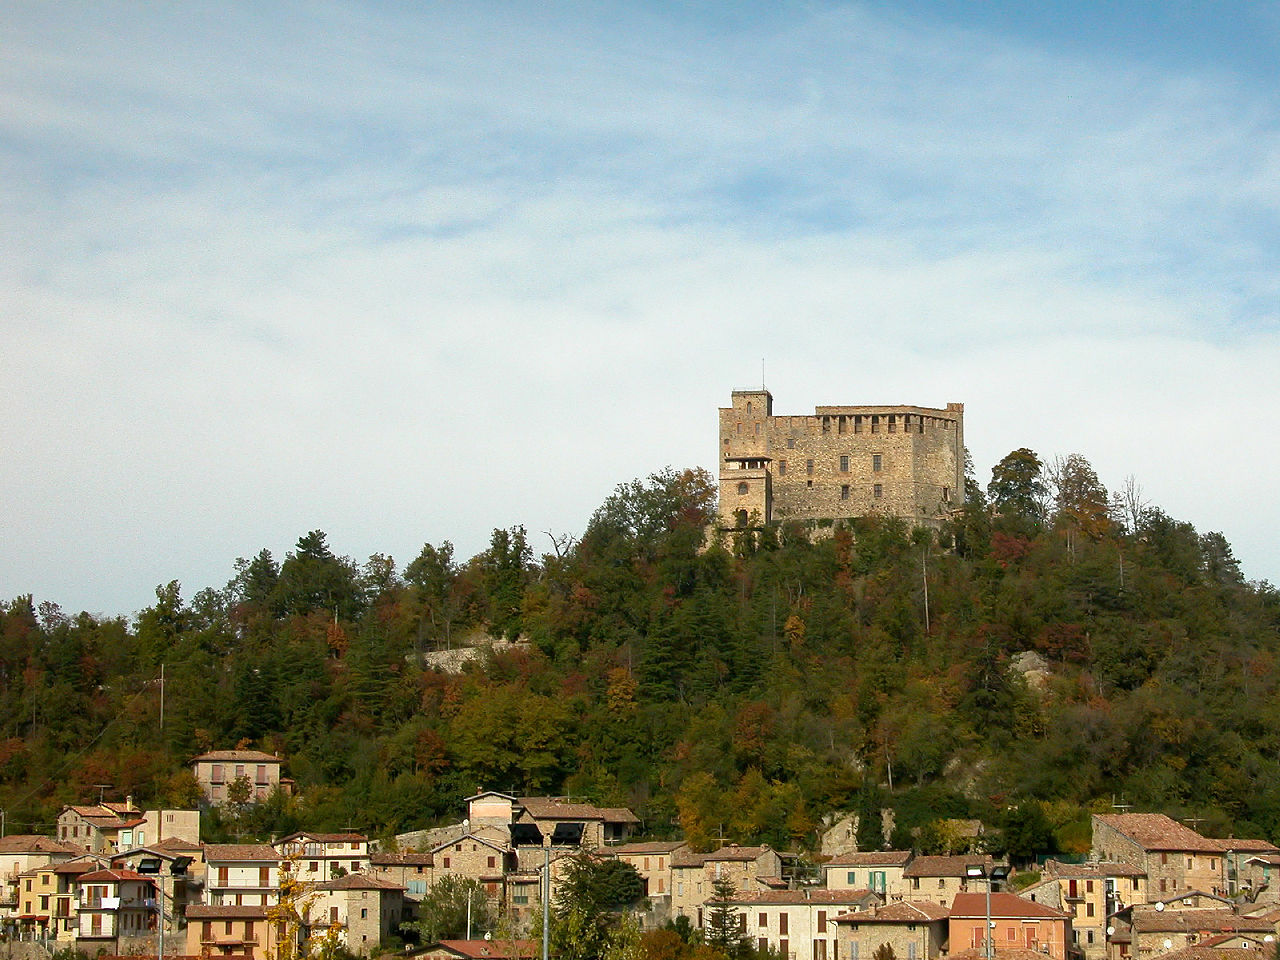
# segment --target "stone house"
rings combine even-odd
[[[206,893],[208,904],[215,906],[267,906],[276,902],[280,880],[280,858],[275,848],[267,844],[206,844],[204,852],[206,875]]]
[[[870,960],[882,944],[889,944],[898,960],[935,960],[944,952],[948,942],[949,909],[931,901],[895,901],[882,906],[874,904],[868,908],[839,916],[835,919],[840,943],[838,955],[843,960]]]
[[[275,953],[278,926],[268,920],[268,907],[261,905],[210,905],[194,904],[188,907],[185,952],[188,957],[239,958],[246,960],[264,960]]]
[[[1253,881],[1257,879],[1256,871],[1249,866],[1249,861],[1254,858],[1280,858],[1280,848],[1268,841],[1257,839],[1233,838],[1225,838],[1212,841],[1222,850],[1225,884],[1224,889],[1228,896],[1234,896],[1242,892],[1257,896]],[[1271,891],[1271,899],[1276,899],[1275,891]]]
[[[412,912],[413,904],[418,903],[427,892],[431,883],[433,856],[429,853],[412,851],[389,853],[375,851],[370,854],[370,864],[369,873],[373,876],[397,884],[405,890],[405,898],[408,909]]]
[[[1106,957],[1108,917],[1120,901],[1115,891],[1118,880],[1127,879],[1133,882],[1132,893],[1140,893],[1139,881],[1145,879],[1127,864],[1094,862],[1083,864],[1069,864],[1050,859],[1043,865],[1041,881],[1018,891],[1021,897],[1071,914],[1073,943],[1087,960],[1101,960]]]
[[[904,888],[903,873],[913,854],[909,851],[858,852],[839,855],[821,864],[826,889],[868,889],[887,899],[889,889],[900,890]]]
[[[197,842],[200,836],[200,814],[198,810],[163,810],[141,811],[134,804],[131,796],[122,803],[106,802],[95,805],[73,805],[64,807],[57,820],[58,840],[85,848],[90,853],[108,855],[174,837]]]
[[[671,916],[688,916],[698,928],[702,925],[700,913],[704,902],[711,895],[714,882],[722,877],[730,879],[738,891],[744,893],[774,885],[770,881],[782,878],[783,857],[767,845],[742,847],[736,844],[731,844],[710,853],[696,853],[688,849],[677,851],[671,856]]]
[[[1239,866],[1235,868],[1236,872],[1235,880],[1238,885],[1238,891],[1243,893],[1257,903],[1275,903],[1280,901],[1280,854],[1272,853],[1259,853],[1241,856]]]
[[[199,901],[204,878],[203,848],[183,840],[171,839],[151,847],[138,848],[113,856],[109,862],[109,868],[130,870],[145,875],[155,883],[163,908],[166,936],[176,935],[184,923],[185,909],[190,903]]]
[[[1098,859],[1127,863],[1141,870],[1147,877],[1147,900],[1157,900],[1186,891],[1222,892],[1226,886],[1223,848],[1220,841],[1211,840],[1162,814],[1148,813],[1128,814],[1095,814],[1092,818],[1092,855]]]
[[[853,911],[863,910],[879,902],[878,897],[867,890],[829,890],[807,888],[798,890],[760,890],[738,893],[732,902],[738,913],[741,934],[760,950],[771,949],[792,960],[837,960],[840,956],[835,918]],[[701,911],[704,925],[715,905],[709,897]]]
[[[413,960],[529,960],[541,956],[541,942],[537,940],[441,940],[409,953]]]
[[[514,823],[534,823],[544,836],[551,836],[558,824],[579,823],[583,825],[580,847],[590,850],[599,849],[608,844],[622,843],[639,820],[630,810],[623,808],[602,808],[591,804],[570,802],[560,798],[526,797],[518,800],[518,807],[513,808]]]
[[[628,863],[635,869],[645,884],[645,896],[651,899],[665,898],[669,900],[671,893],[671,862],[673,857],[690,849],[685,841],[656,841],[623,844],[609,849],[610,854]]]
[[[292,834],[275,841],[272,845],[283,869],[290,870],[299,881],[317,883],[334,879],[348,873],[365,871],[369,865],[368,838],[357,833],[318,833],[305,831]]]
[[[991,893],[989,903],[992,946],[1030,950],[1057,960],[1066,960],[1072,943],[1070,914],[1011,894],[1012,893]],[[984,932],[987,928],[988,902],[986,893],[962,893],[955,894],[951,906],[948,927],[950,950],[979,949],[984,946]]]
[[[932,901],[947,907],[956,895],[973,890],[985,890],[986,879],[971,880],[968,876],[968,869],[975,864],[981,864],[985,872],[989,873],[994,861],[988,856],[919,856],[909,861],[902,871],[901,880],[896,884],[888,884],[888,900]]]
[[[516,857],[510,846],[480,832],[474,831],[438,845],[429,852],[432,858],[430,877],[431,885],[445,876],[457,876],[476,880],[483,885],[489,901],[496,906],[505,898],[505,878],[508,872],[514,872],[516,865]]]
[[[155,888],[149,878],[129,870],[102,869],[82,874],[75,880],[77,902],[76,947],[92,957],[102,948],[109,953],[130,953],[126,941],[149,937],[154,929],[156,914]]]
[[[247,786],[247,798],[249,802],[260,802],[266,799],[274,789],[281,789],[287,794],[292,792],[292,781],[282,777],[283,760],[275,755],[255,750],[217,750],[192,758],[189,765],[206,798],[213,804],[218,805],[228,802],[232,785],[239,780],[245,781]]]
[[[400,923],[405,917],[404,888],[394,882],[366,874],[351,874],[337,879],[316,884],[309,915],[313,935],[321,933],[326,925],[340,924],[339,941],[355,954],[366,957],[385,940],[398,932]]]
[[[1140,904],[1127,909],[1113,920],[1120,936],[1113,937],[1112,958],[1130,957],[1144,960],[1162,955],[1174,950],[1199,946],[1210,940],[1243,936],[1259,939],[1276,935],[1275,922],[1268,918],[1242,915],[1220,898],[1197,895],[1169,902],[1162,901],[1155,904]],[[1184,907],[1183,900],[1191,902]],[[1129,922],[1124,924],[1126,914]]]

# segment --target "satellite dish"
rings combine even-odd
[[[492,941],[492,933],[487,931],[484,935],[484,941]]]
[[[1265,943],[1270,943],[1274,942],[1274,935],[1268,934],[1263,937]]]
[[[1164,948],[1169,951],[1173,945],[1171,939],[1167,938],[1164,941]]]
[[[1116,927],[1107,927],[1107,937],[1114,937],[1116,934]]]
[[[1163,902],[1158,902],[1155,906],[1156,912],[1163,912],[1167,905]]]

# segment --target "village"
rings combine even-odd
[[[613,858],[631,864],[645,885],[636,921],[648,930],[675,920],[697,930],[707,927],[713,902],[731,885],[740,939],[791,960],[870,960],[888,948],[898,960],[935,960],[940,957],[1073,960],[1240,960],[1243,951],[1272,951],[1280,928],[1280,898],[1271,877],[1280,867],[1280,847],[1260,839],[1211,839],[1161,813],[1094,814],[1091,852],[1079,862],[1050,858],[1020,873],[984,854],[918,855],[909,850],[855,850],[849,834],[842,851],[816,856],[728,842],[712,852],[696,852],[685,842],[636,839],[640,822],[631,811],[550,797],[518,797],[490,790],[465,798],[465,817],[448,826],[404,835],[381,850],[363,834],[300,832],[265,843],[201,843],[199,810],[139,810],[131,799],[65,807],[54,834],[0,837],[0,928],[11,949],[23,944],[52,953],[67,947],[95,956],[186,956],[265,960],[276,955],[282,939],[325,932],[360,957],[387,952],[435,884],[447,876],[473,881],[510,935],[509,945],[476,932],[472,938],[421,944],[410,955],[428,957],[537,956],[544,884],[549,875],[553,903],[569,857]],[[237,786],[250,803],[291,787],[278,756],[242,749],[207,752],[190,763],[209,804],[225,803]],[[301,923],[290,929],[280,906],[288,895]]]

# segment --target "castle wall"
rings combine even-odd
[[[934,526],[963,501],[964,475],[963,404],[951,403],[944,409],[910,406],[819,406],[813,415],[773,416],[771,394],[762,391],[734,391],[731,406],[719,410],[720,470],[720,514],[722,527],[742,526],[743,510],[751,525],[770,521],[850,518],[878,514],[900,517],[913,525]]]

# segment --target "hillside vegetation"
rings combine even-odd
[[[496,530],[486,551],[461,563],[448,542],[428,546],[404,568],[377,554],[361,565],[333,553],[322,531],[308,532],[279,563],[267,550],[235,564],[229,584],[184,598],[173,582],[133,621],[64,614],[56,605],[19,596],[0,613],[0,800],[11,832],[48,832],[62,803],[130,794],[141,804],[192,804],[197,794],[184,763],[203,750],[246,744],[282,754],[300,795],[207,820],[209,838],[353,827],[383,836],[458,817],[462,798],[482,788],[579,797],[636,810],[650,835],[812,847],[826,814],[862,812],[861,842],[880,846],[878,809],[895,810],[892,844],[945,849],[948,818],[982,818],[1013,853],[1087,847],[1087,813],[1122,799],[1138,808],[1202,817],[1202,832],[1280,837],[1280,596],[1270,585],[1244,583],[1227,542],[1144,503],[1135,483],[1110,499],[1081,457],[1044,466],[1029,449],[1005,457],[985,492],[971,480],[966,507],[945,530],[931,533],[888,519],[753,530],[704,549],[704,531],[714,512],[714,483],[703,471],[668,471],[621,486],[593,515],[580,539],[556,539],[537,557],[524,529]],[[490,656],[454,675],[430,670],[422,656],[481,629],[530,646]],[[158,678],[164,665],[163,727]]]

